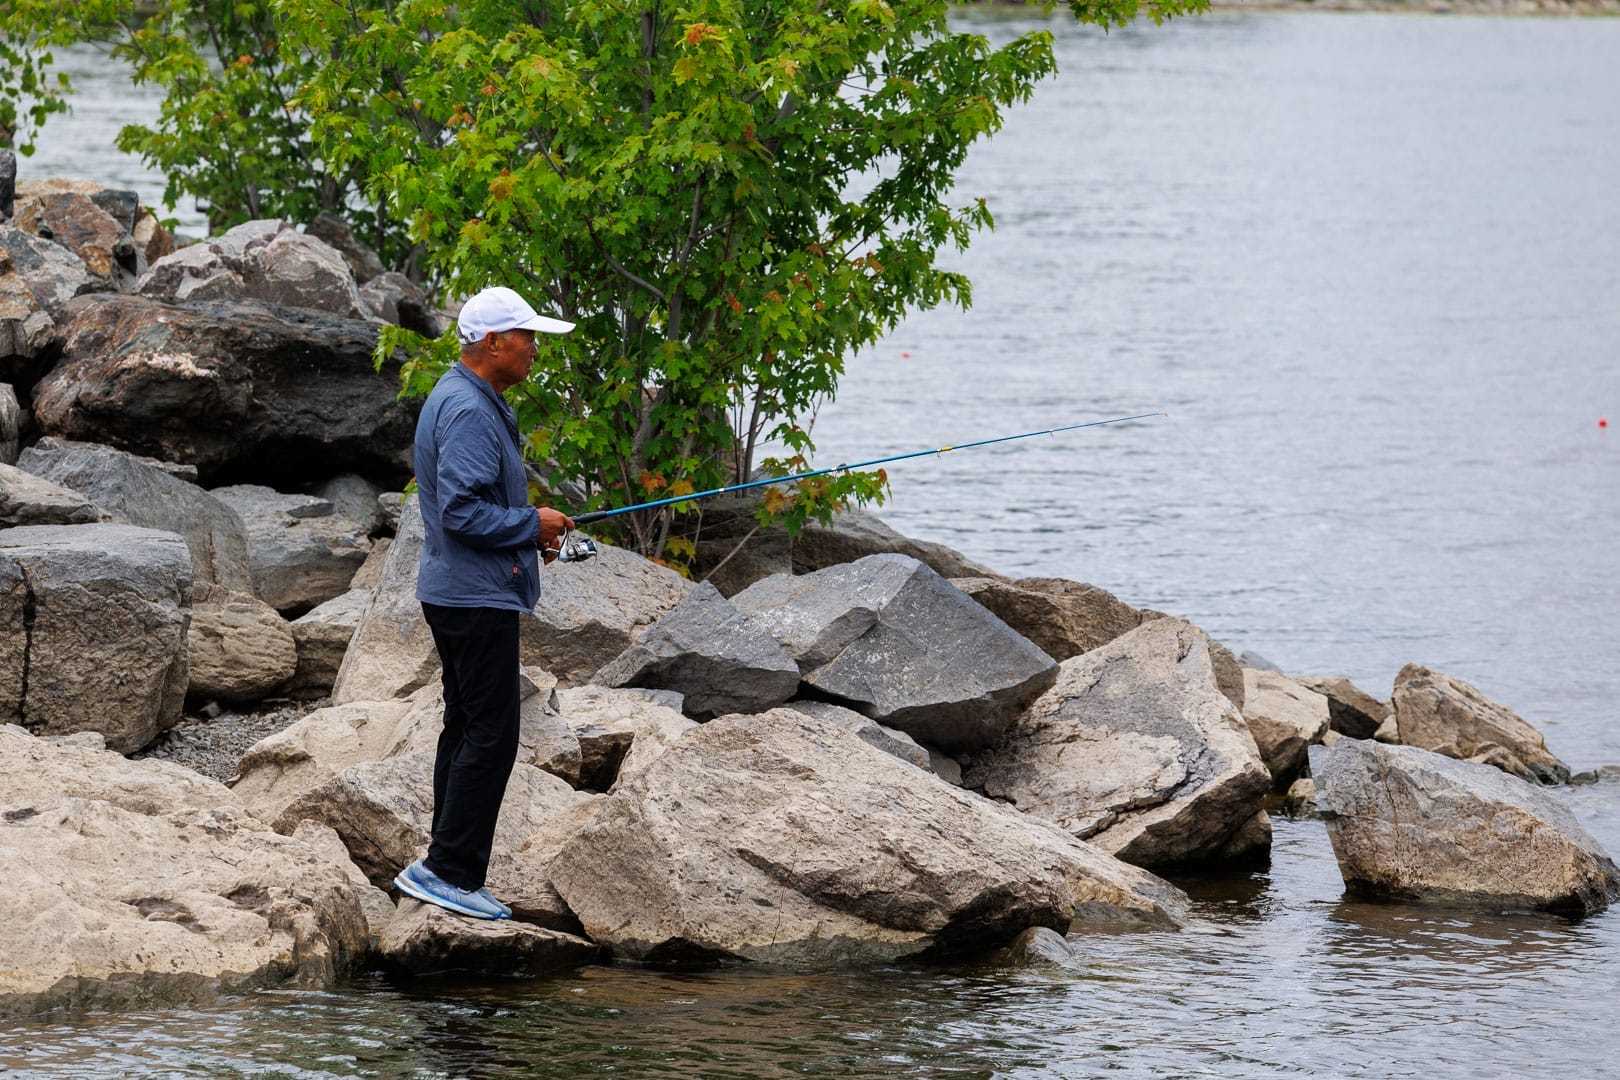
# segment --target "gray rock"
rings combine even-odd
[[[40,734],[57,735],[89,730],[102,733],[110,749],[133,752],[179,720],[188,678],[186,645],[192,589],[190,561],[181,539],[173,534],[118,525],[26,526],[0,532],[0,723],[17,723]]]
[[[278,221],[253,221],[159,259],[135,286],[142,295],[169,302],[192,300],[258,300],[282,306],[324,311],[347,318],[365,320],[370,313],[341,254],[317,237],[297,232],[290,224]]]
[[[1380,726],[1392,713],[1391,706],[1374,698],[1354,685],[1349,679],[1340,677],[1302,676],[1295,680],[1301,685],[1325,696],[1328,701],[1330,726],[1332,730],[1348,737],[1365,739],[1373,738]]]
[[[1000,578],[981,577],[956,579],[952,583],[1058,661],[1090,651],[1137,627],[1150,614],[1124,603],[1110,593],[1095,586],[1057,578],[1027,578],[1012,580]]]
[[[332,688],[333,702],[381,700],[408,695],[438,678],[440,667],[435,647],[414,592],[425,533],[416,496],[411,496],[397,535],[386,553],[380,578],[361,617]]]
[[[0,148],[0,218],[8,219],[13,215],[16,190],[17,160],[15,151],[9,148]]]
[[[36,387],[34,410],[46,434],[104,442],[133,452],[196,466],[204,479],[292,484],[347,471],[400,479],[410,473],[410,449],[419,403],[398,400],[398,362],[391,358],[379,372],[374,366],[375,326],[314,311],[277,308],[257,301],[166,304],[143,297],[108,295],[81,301],[68,328],[61,360]]]
[[[0,383],[0,465],[12,466],[16,463],[20,450],[20,438],[22,422],[22,413],[13,387],[8,383]]]
[[[624,652],[597,672],[592,681],[605,686],[668,689],[683,694],[683,712],[698,720],[732,712],[761,712],[786,702],[799,687],[799,667],[779,645],[725,599],[712,583],[699,584],[681,603],[665,614]]]
[[[751,716],[726,716],[697,727],[604,802],[590,823],[569,839],[551,865],[552,881],[593,940],[609,946],[616,956],[649,961],[733,958],[804,967],[878,963],[921,953],[990,948],[1035,925],[1066,931],[1079,913],[1089,920],[1176,926],[1183,901],[1175,889],[1042,824],[925,775],[837,727],[788,708]]]
[[[278,611],[300,614],[347,591],[371,549],[366,527],[335,513],[333,503],[311,495],[284,494],[260,485],[233,485],[214,489],[209,493],[237,511],[246,527],[250,573],[255,594]]]
[[[1269,846],[1269,830],[1262,808],[1272,780],[1243,718],[1216,686],[1207,635],[1190,624],[1169,618],[1152,620],[1101,648],[1063,662],[1058,682],[1029,708],[994,749],[965,758],[964,783],[1052,823],[1126,861],[1147,867],[1235,858]]]
[[[439,337],[447,324],[435,309],[425,292],[405,275],[397,272],[385,272],[371,279],[360,290],[362,298],[372,314],[384,321],[432,339]]]
[[[736,607],[777,640],[798,663],[803,682],[814,694],[848,706],[924,742],[955,753],[989,746],[1007,729],[1018,709],[1053,684],[1058,667],[1050,657],[920,562],[907,556],[886,553],[797,577],[776,576],[754,584],[732,599]]]
[[[417,976],[456,974],[501,978],[532,977],[568,970],[606,958],[606,951],[581,937],[510,920],[476,920],[462,917],[406,897],[383,933],[379,944],[381,962],[391,970]]]
[[[841,706],[826,702],[808,701],[789,702],[788,707],[820,720],[844,728],[874,747],[926,771],[934,772],[933,755],[904,732],[881,725],[859,713]],[[956,782],[959,787],[960,771],[958,767]]]
[[[1570,768],[1547,750],[1542,734],[1514,712],[1486,698],[1480,691],[1465,682],[1411,663],[1396,675],[1392,702],[1400,743],[1465,758],[1486,755],[1499,767],[1526,780],[1547,784],[1567,782]]]
[[[911,557],[928,565],[944,578],[996,578],[1002,576],[943,545],[906,537],[882,521],[876,514],[861,509],[850,509],[837,514],[829,527],[810,522],[792,544],[793,573],[806,574],[876,554],[893,553]]]
[[[174,477],[152,463],[127,452],[109,447],[46,437],[22,453],[18,465],[25,471],[82,493],[116,518],[134,525],[180,533],[191,553],[194,580],[217,584],[239,592],[251,591],[244,524],[236,512],[198,487]]]
[[[1299,777],[1289,786],[1283,798],[1283,812],[1291,819],[1320,817],[1316,804],[1316,792],[1314,780],[1310,777]]]
[[[1210,637],[1210,651],[1218,687],[1223,695],[1227,697],[1241,712],[1245,705],[1245,683],[1242,665],[1230,649]]]
[[[946,782],[958,787],[964,786],[963,772],[960,762],[934,747],[925,747],[929,758],[929,769]]]
[[[1311,754],[1317,801],[1346,884],[1355,891],[1402,900],[1504,910],[1537,909],[1583,914],[1602,910],[1620,897],[1620,871],[1559,797],[1492,767],[1454,760],[1414,747],[1392,747],[1369,741],[1344,739]]]
[[[324,603],[292,622],[291,627],[297,655],[297,666],[293,677],[282,690],[287,696],[300,699],[317,699],[330,694],[345,655],[371,596],[370,589],[353,589]]]
[[[217,585],[201,584],[196,587],[187,642],[188,665],[190,674],[189,695],[231,703],[254,702],[270,696],[293,677],[296,671],[298,656],[292,628],[274,609],[248,593],[233,592]]]
[[[9,464],[0,464],[0,528],[28,525],[66,525],[110,522],[111,516],[80,493],[24,471]]]
[[[22,278],[15,273],[9,252],[0,245],[0,378],[25,386],[32,386],[43,373],[44,359],[35,360],[61,342],[57,325]],[[5,227],[0,225],[0,237],[4,236]]]
[[[0,225],[0,246],[6,253],[11,271],[32,295],[36,304],[56,326],[65,326],[69,320],[68,304],[74,297],[99,290],[98,283],[82,261],[65,248],[9,225]]]
[[[1242,666],[1257,670],[1283,674],[1282,669],[1277,665],[1259,653],[1245,649],[1238,657]]]
[[[542,570],[542,592],[531,619],[523,620],[521,646],[524,664],[542,667],[567,683],[585,683],[604,665],[628,648],[648,627],[692,592],[693,584],[674,572],[623,548],[600,544],[598,557],[583,563],[554,563]]]
[[[378,496],[378,506],[383,522],[383,531],[391,536],[398,531],[406,496],[400,492],[386,492]]]
[[[313,488],[311,493],[317,498],[332,503],[334,513],[359,525],[368,536],[378,533],[383,526],[383,513],[377,501],[383,490],[370,480],[353,473],[346,473],[324,481]]]
[[[305,227],[306,234],[321,241],[339,253],[348,267],[355,281],[362,285],[384,273],[384,267],[377,252],[357,238],[351,226],[339,216],[329,211],[323,211]]]
[[[351,589],[375,590],[381,582],[383,568],[386,562],[387,553],[393,542],[393,537],[379,537],[372,542],[372,548],[365,561],[350,582]]]
[[[1245,705],[1242,714],[1277,787],[1281,790],[1307,767],[1307,746],[1320,742],[1329,728],[1329,710],[1326,698],[1279,673],[1251,668],[1244,668]]]
[[[8,868],[8,886],[0,896],[0,916],[7,928],[4,980],[0,980],[0,1016],[18,1016],[63,1009],[145,1009],[200,1004],[219,996],[268,987],[326,988],[350,973],[366,953],[368,926],[345,872],[307,842],[276,834],[245,811],[226,788],[171,762],[126,760],[118,754],[36,738],[0,727],[0,858]]]

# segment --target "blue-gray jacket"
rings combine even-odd
[[[414,464],[425,533],[416,592],[418,601],[450,607],[484,607],[531,610],[539,598],[538,515],[529,502],[515,413],[490,384],[458,362],[439,380],[419,415],[414,444]]]

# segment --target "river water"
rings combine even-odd
[[[1381,697],[1402,664],[1418,661],[1468,680],[1530,719],[1576,770],[1620,762],[1620,653],[1611,621],[1620,610],[1620,48],[1620,21],[1273,13],[1229,14],[1106,36],[1054,21],[1062,70],[962,170],[962,195],[987,195],[999,225],[954,262],[976,282],[972,311],[921,313],[851,364],[839,398],[815,424],[824,465],[1149,410],[1170,415],[895,465],[888,521],[1008,573],[1070,576],[1197,622],[1237,650],[1255,650],[1293,673],[1347,674]],[[1347,902],[1321,824],[1280,820],[1268,870],[1178,881],[1197,898],[1198,927],[1182,933],[1076,937],[1073,961],[1043,969],[905,967],[843,974],[595,968],[550,981],[491,986],[397,983],[368,975],[333,993],[258,993],[203,1009],[53,1019],[0,1027],[0,1067],[18,1075],[401,1076],[1170,1076],[1614,1075],[1620,1051],[1620,911],[1580,921]],[[97,142],[144,103],[110,80],[23,170],[114,178],[155,199],[162,185]],[[1562,792],[1610,853],[1620,852],[1620,778]],[[1029,15],[972,14],[972,25],[998,40],[1037,25]]]

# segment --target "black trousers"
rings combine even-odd
[[[447,607],[423,603],[423,611],[442,663],[445,713],[435,761],[432,837],[425,863],[430,870],[459,889],[478,890],[485,882],[498,814],[519,746],[519,614],[516,610]]]

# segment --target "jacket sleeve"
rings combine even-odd
[[[466,546],[476,548],[513,548],[536,545],[539,538],[539,518],[533,506],[505,507],[498,499],[500,488],[500,435],[484,417],[474,410],[458,409],[447,414],[440,423],[437,481],[444,530]]]

